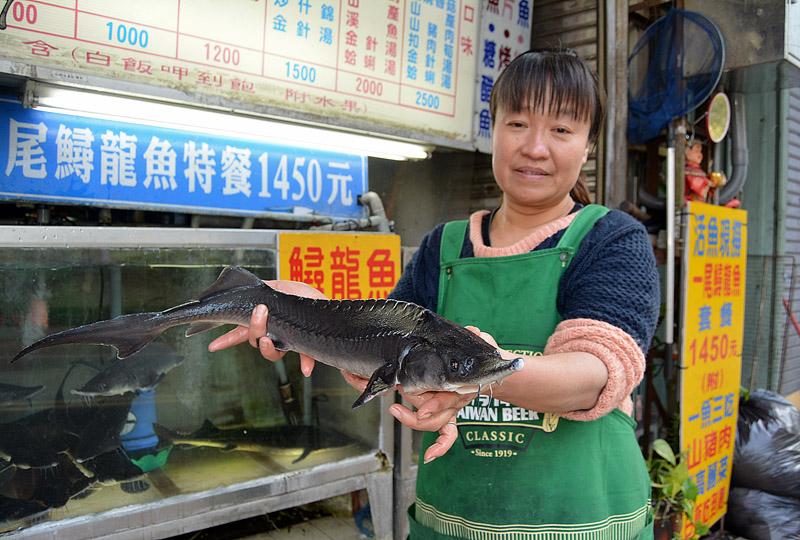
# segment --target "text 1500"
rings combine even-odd
[[[294,80],[311,83],[315,83],[317,73],[316,68],[294,62],[285,62],[286,70],[286,77]]]

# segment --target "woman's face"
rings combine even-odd
[[[501,107],[497,109],[493,132],[493,170],[495,178],[504,195],[504,202],[524,207],[539,208],[553,207],[563,202],[573,187],[588,156],[590,124],[588,120],[576,120],[569,114],[555,115],[527,108],[519,112],[506,111]]]

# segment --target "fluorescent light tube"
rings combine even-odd
[[[427,159],[432,148],[420,144],[280,122],[261,118],[146,100],[37,84],[35,88],[33,106],[39,110],[98,118],[113,119],[158,127],[197,131],[215,135],[243,137],[262,141],[336,152],[364,155],[392,160]]]

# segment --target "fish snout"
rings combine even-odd
[[[512,360],[509,366],[509,370],[514,372],[522,370],[525,364],[525,362],[523,358],[519,357]]]

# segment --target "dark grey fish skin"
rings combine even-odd
[[[118,360],[96,375],[81,387],[70,390],[72,394],[86,397],[113,396],[155,388],[168,372],[183,363],[183,357],[173,353],[161,355],[150,355],[145,358],[127,358]]]
[[[399,383],[408,392],[439,390],[474,392],[479,386],[495,382],[523,367],[523,359],[504,360],[496,349],[471,332],[418,305],[394,300],[329,300],[311,299],[282,293],[270,287],[253,274],[239,267],[226,267],[215,282],[199,299],[159,312],[124,315],[46,336],[18,353],[12,361],[41,348],[70,343],[89,343],[110,345],[117,348],[119,359],[133,355],[166,330],[177,325],[192,324],[185,334],[189,336],[226,324],[248,325],[253,309],[263,303],[269,308],[269,335],[277,347],[306,354],[324,363],[370,379],[366,389],[353,406],[359,406]]]
[[[12,479],[16,471],[17,467],[13,464],[7,461],[0,459],[0,488],[2,488],[8,481]]]
[[[0,523],[4,523],[22,519],[28,517],[41,513],[48,510],[47,506],[37,501],[18,499],[0,495]]]
[[[191,433],[178,433],[158,424],[154,424],[154,430],[160,440],[183,445],[218,448],[226,451],[267,452],[277,449],[302,449],[302,453],[294,462],[294,464],[304,459],[313,451],[329,448],[339,448],[354,444],[355,441],[337,432],[306,425],[281,425],[262,428],[244,427],[220,429],[209,420],[205,420],[201,428]]]
[[[45,387],[41,385],[30,387],[0,383],[0,405],[4,405],[15,402],[29,399],[40,393]]]

